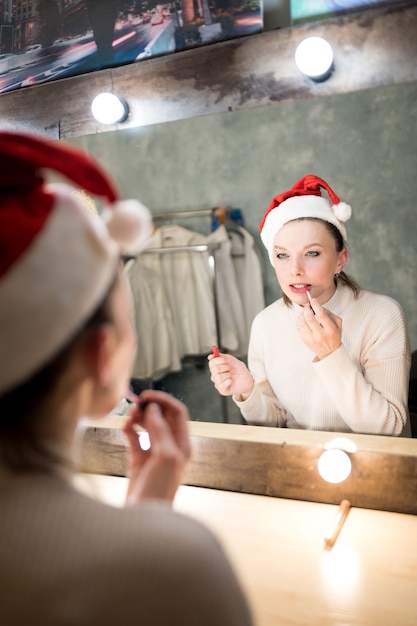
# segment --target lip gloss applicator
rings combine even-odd
[[[212,348],[212,353],[214,357],[218,357],[220,356],[218,347],[215,345],[213,345]]]
[[[134,392],[130,389],[130,388],[126,390],[125,394],[125,398],[131,402],[136,404],[141,410],[145,409],[148,403],[147,401],[142,398]]]
[[[310,292],[310,288],[309,287],[306,291],[307,296],[310,304],[310,308],[312,311],[315,316],[315,312],[311,304],[311,300],[312,300]]]
[[[125,398],[131,402],[135,403],[139,409],[144,410],[148,404],[148,402],[139,396],[129,388],[125,391]],[[149,434],[146,430],[142,430],[138,432],[139,444],[141,448],[145,451],[150,449],[151,445]]]

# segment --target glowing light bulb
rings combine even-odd
[[[147,431],[141,431],[138,436],[139,438],[139,444],[142,450],[149,450],[151,446],[150,438],[149,435]]]
[[[334,448],[325,450],[320,457],[318,463],[318,470],[323,479],[332,483],[338,483],[344,481],[349,475],[351,471],[351,461],[347,453],[342,450]]]
[[[322,81],[327,79],[330,75],[333,68],[333,52],[329,43],[321,37],[308,37],[301,42],[297,47],[295,54],[295,61],[301,72],[316,81]]]
[[[127,118],[128,112],[128,108],[125,101],[112,93],[101,93],[94,98],[91,107],[93,115],[97,121],[103,124],[110,124],[122,122]]]

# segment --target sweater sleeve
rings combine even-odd
[[[352,431],[367,434],[400,435],[410,436],[407,405],[410,362],[410,351],[404,315],[398,304],[391,299],[385,298],[379,310],[373,311],[372,320],[369,325],[372,331],[364,338],[360,362],[356,363],[349,355],[344,345],[321,361],[316,361],[313,365],[326,391],[333,401],[341,417]],[[358,328],[366,325],[366,320],[357,320]]]
[[[288,415],[276,396],[270,384],[266,373],[265,364],[265,357],[263,351],[261,338],[263,335],[257,329],[260,324],[260,318],[256,317],[253,323],[248,352],[249,367],[253,377],[255,385],[251,395],[244,401],[238,401],[234,395],[233,400],[239,408],[244,419],[250,424],[277,427],[285,427],[287,424]]]
[[[284,427],[286,426],[287,417],[286,413],[277,400],[267,380],[259,384],[255,383],[253,391],[247,400],[242,402],[233,397],[234,402],[239,408],[244,419],[250,424],[263,426]]]

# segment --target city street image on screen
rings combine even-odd
[[[106,68],[119,66],[157,56],[263,31],[262,0],[177,0],[163,4],[153,0],[141,0],[130,2],[119,0],[40,0],[29,3],[25,0],[6,0],[0,3],[0,92],[6,91]]]

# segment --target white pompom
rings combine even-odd
[[[153,228],[151,211],[137,200],[125,200],[114,203],[111,208],[107,208],[102,212],[101,216],[106,225],[110,235],[119,245],[123,254],[136,254],[142,250],[146,241],[152,233]]]
[[[338,220],[342,222],[344,222],[350,219],[352,212],[351,206],[344,202],[341,202],[337,205],[333,205],[333,209],[334,213]]]

